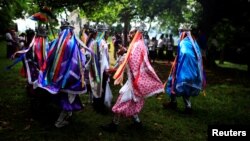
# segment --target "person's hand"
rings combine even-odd
[[[161,95],[163,95],[163,93],[159,93],[154,96],[158,99],[162,99]]]
[[[15,59],[16,53],[12,54],[14,55],[11,55],[10,59],[13,60]]]
[[[107,72],[105,73],[111,74],[115,72],[116,72],[117,69],[111,67],[111,68],[104,70]]]

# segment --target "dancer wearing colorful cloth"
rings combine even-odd
[[[28,83],[26,87],[28,95],[34,97],[32,96],[37,96],[35,90],[36,86],[34,84],[37,82],[38,78],[39,72],[43,64],[46,60],[47,58],[47,54],[49,50],[49,44],[47,36],[48,30],[47,26],[44,24],[47,24],[48,20],[52,18],[52,14],[50,10],[46,7],[43,7],[43,9],[40,9],[44,12],[39,12],[32,15],[30,18],[31,19],[36,21],[39,22],[39,26],[36,28],[35,33],[31,32],[33,31],[27,30],[28,34],[27,35],[27,39],[28,45],[24,46],[22,50],[15,52],[12,57],[14,59],[17,54],[21,54],[20,58],[23,62],[23,66],[22,70],[24,70],[24,75],[23,76],[27,77]]]
[[[44,28],[46,27],[39,27],[36,31],[36,33],[30,45],[31,49],[25,54],[24,58],[25,62],[25,66],[28,80],[28,82],[31,86],[32,85],[38,80],[39,71],[47,58],[47,53],[49,50],[49,43],[47,39],[47,30]]]
[[[204,73],[202,61],[202,56],[198,45],[194,38],[192,36],[190,31],[191,29],[191,25],[186,23],[185,24],[181,24],[179,28],[180,35],[178,48],[177,53],[177,55],[173,64],[170,74],[166,83],[166,93],[170,96],[171,100],[168,104],[168,102],[163,104],[164,108],[176,109],[177,107],[177,101],[176,97],[181,96],[182,96],[185,104],[185,109],[184,113],[189,114],[193,113],[192,112],[190,97],[191,96],[195,96],[199,95],[200,91],[204,88],[206,83],[204,75]]]
[[[112,93],[109,84],[109,77],[110,77],[107,71],[109,68],[110,64],[108,47],[107,40],[109,35],[108,31],[108,27],[104,25],[98,25],[97,29],[99,35],[96,41],[96,50],[100,51],[98,52],[97,52],[99,63],[97,68],[101,69],[100,70],[100,81],[99,85],[95,85],[97,86],[96,88],[92,87],[92,89],[97,89],[99,93],[93,94],[93,106],[96,111],[101,113],[105,114],[107,109],[105,108],[109,108],[111,105],[112,97]]]
[[[62,110],[55,124],[55,126],[59,128],[64,126],[68,124],[67,119],[72,115],[72,111],[77,111],[83,109],[83,106],[78,95],[86,93],[86,89],[84,77],[84,73],[86,60],[85,55],[81,51],[82,46],[87,50],[87,48],[73,32],[73,27],[68,24],[70,23],[64,22],[61,27],[61,31],[59,37],[51,43],[46,62],[45,62],[41,68],[38,81],[36,85],[41,88],[47,90],[51,94],[57,94],[58,96],[60,106]]]
[[[101,86],[99,84],[99,87],[96,86],[100,83],[98,69],[97,70],[97,65],[96,61],[97,59],[96,57],[98,56],[90,56],[89,61],[90,59],[90,63],[89,65],[85,71],[85,81],[87,86],[87,90],[89,95],[89,101],[92,105],[93,103],[93,99],[94,95],[97,95],[97,90],[95,90]],[[97,45],[96,41],[97,35],[97,31],[96,29],[92,27],[88,27],[89,33],[88,38],[86,42],[87,47],[96,54],[97,54]]]
[[[164,91],[163,85],[161,81],[158,77],[153,68],[150,64],[148,57],[147,50],[144,43],[142,30],[138,28],[136,29],[132,29],[129,34],[130,40],[132,40],[127,51],[126,56],[123,62],[119,67],[116,72],[113,78],[115,79],[115,85],[122,84],[123,78],[123,74],[126,67],[127,72],[127,76],[128,80],[119,91],[120,94],[115,104],[112,109],[115,115],[113,120],[110,124],[102,126],[102,129],[108,131],[116,131],[120,116],[127,117],[133,117],[134,121],[134,125],[137,127],[141,127],[141,122],[138,116],[142,109],[144,105],[145,99],[148,97],[153,96]]]

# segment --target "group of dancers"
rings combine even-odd
[[[72,115],[72,112],[82,110],[84,106],[80,99],[80,95],[85,94],[89,94],[89,99],[96,111],[101,112],[108,108],[114,113],[114,117],[111,123],[103,126],[102,129],[108,131],[116,131],[118,126],[120,117],[132,117],[133,123],[136,127],[141,127],[141,122],[138,115],[143,108],[146,98],[163,93],[165,90],[171,97],[171,103],[164,103],[164,108],[170,108],[174,109],[177,107],[176,96],[183,96],[187,112],[191,112],[191,103],[188,97],[198,95],[205,85],[205,79],[202,64],[202,58],[197,43],[192,37],[190,32],[191,28],[186,25],[182,25],[179,30],[180,32],[180,37],[177,55],[174,62],[168,79],[164,85],[157,75],[148,58],[147,48],[146,48],[143,37],[143,26],[136,27],[131,29],[128,36],[130,41],[129,46],[121,51],[117,60],[116,64],[113,68],[110,63],[109,49],[107,40],[109,36],[108,27],[100,25],[95,28],[85,26],[79,38],[74,32],[74,27],[70,25],[66,20],[61,23],[60,31],[57,38],[50,42],[48,40],[47,30],[45,26],[38,27],[32,41],[26,49],[16,52],[16,54],[22,54],[28,84],[31,94],[35,94],[37,89],[43,89],[51,95],[57,95],[58,104],[61,110],[60,114],[55,122],[55,126],[59,128],[69,124],[69,119]],[[122,85],[118,97],[114,105],[111,104],[113,96],[109,83],[112,75],[114,80],[114,85]],[[123,84],[124,74],[126,71],[127,81]]]

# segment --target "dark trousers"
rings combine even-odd
[[[7,58],[11,58],[11,57],[15,51],[15,47],[12,45],[7,45]]]
[[[183,94],[183,96],[182,96],[185,106],[185,108],[191,108],[191,105],[190,96]],[[171,94],[171,98],[170,96],[171,100],[171,102],[176,103],[177,103],[177,98],[176,94]]]
[[[107,75],[104,71],[103,75],[102,86],[102,94],[100,98],[95,98],[94,96],[93,101],[93,107],[96,111],[101,113],[105,113],[106,108],[104,104],[104,102],[106,87],[107,81],[109,77],[109,75]]]

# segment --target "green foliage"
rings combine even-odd
[[[116,22],[119,21],[118,15],[122,8],[122,6],[120,4],[112,2],[108,2],[107,4],[102,7],[101,7],[94,12],[94,13],[86,15],[89,20],[99,22],[105,23],[109,25],[111,25]],[[84,12],[84,9],[83,10]]]
[[[1,15],[3,20],[0,22],[5,23],[11,23],[11,20],[16,18],[23,17],[27,13],[31,15],[38,11],[44,6],[48,6],[52,8],[52,12],[59,17],[59,13],[66,11],[72,11],[79,8],[81,17],[87,17],[89,21],[94,21],[98,23],[105,23],[111,25],[114,23],[124,23],[126,28],[128,27],[131,20],[142,21],[150,23],[154,21],[159,22],[159,26],[163,31],[167,28],[173,28],[177,27],[178,23],[192,18],[194,24],[197,21],[200,11],[198,3],[194,0],[180,1],[182,0],[131,0],[95,0],[97,1],[89,0],[83,0],[77,1],[73,0],[50,0],[46,1],[40,0],[22,0],[20,1],[16,0],[11,2],[5,1],[2,2],[2,9],[0,9],[0,13],[5,11],[9,11],[7,15],[2,13]],[[52,23],[52,28],[58,25]],[[6,25],[7,28],[8,24],[4,24]]]
[[[211,38],[215,38],[217,40],[218,44],[217,49],[218,51],[223,50],[228,44],[229,46],[229,42],[230,44],[235,34],[233,33],[236,31],[234,27],[231,22],[227,19],[223,19],[215,25],[213,29],[211,34],[212,34],[213,37]]]
[[[192,24],[194,25],[192,26],[197,26],[198,22],[201,20],[202,16],[201,13],[202,15],[202,10],[203,10],[201,5],[198,1],[197,3],[197,0],[187,0],[187,4],[184,8],[183,6],[183,10],[182,14],[185,21],[183,22],[188,22]]]
[[[174,0],[176,1],[170,0],[141,0],[138,6],[139,12],[138,14],[143,18],[141,18],[142,20],[148,17],[153,20],[155,17],[159,16],[165,12],[168,11],[172,11],[172,13],[179,13],[179,5],[182,5],[182,2],[179,0]]]
[[[30,5],[26,3],[26,0],[1,0],[0,3],[0,24],[1,26],[0,33],[4,33],[7,28],[12,27],[13,29],[14,24],[13,20],[17,19],[18,18],[23,18],[26,12],[25,12],[29,7]]]
[[[200,21],[202,17],[201,15],[202,11],[202,7],[200,3],[195,0],[188,0],[184,1],[176,0],[177,1],[173,1],[169,2],[169,8],[164,10],[162,13],[157,19],[160,25],[160,28],[162,31],[171,30],[176,34],[178,34],[177,31],[179,24],[182,23],[186,22],[191,23],[193,28],[197,26]]]
[[[112,26],[111,29],[112,34],[110,35],[114,35],[116,33],[122,33],[123,29],[122,25],[120,24],[115,25],[117,26]]]

